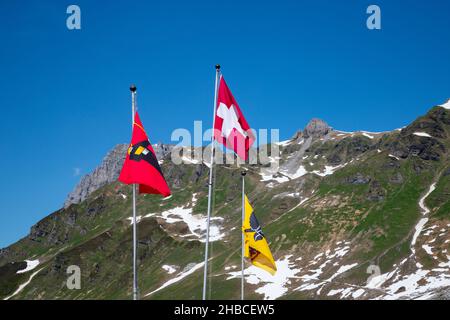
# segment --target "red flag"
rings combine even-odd
[[[139,117],[138,113],[136,111],[133,127],[131,142],[118,180],[126,184],[139,184],[139,193],[160,194],[165,197],[169,196],[171,192],[166,182],[153,149],[150,143]]]
[[[239,106],[228,87],[223,77],[221,75],[218,93],[218,101],[217,101],[214,131],[214,138],[219,142],[236,153],[240,157],[245,160],[247,159],[249,150],[255,139],[250,127],[247,122],[242,113]]]

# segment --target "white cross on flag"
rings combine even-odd
[[[220,79],[214,129],[214,135],[215,139],[226,147],[234,151],[238,156],[244,160],[247,160],[248,156],[248,151],[252,145],[255,139],[250,127],[247,122],[242,113],[239,106],[234,98],[222,75]]]

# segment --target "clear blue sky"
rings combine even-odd
[[[90,172],[116,143],[128,142],[130,134],[130,100],[128,86],[133,82],[138,85],[140,113],[152,141],[169,142],[174,128],[192,128],[194,120],[203,120],[210,126],[213,95],[214,65],[220,62],[225,78],[253,128],[280,128],[280,139],[289,138],[312,117],[322,117],[335,128],[348,131],[362,129],[372,131],[390,130],[406,125],[431,107],[450,97],[450,2],[446,0],[386,1],[297,1],[180,1],[34,1],[0,1],[0,141],[2,178],[0,185],[0,248],[28,234],[30,226],[61,206],[67,194],[80,179],[73,168],[80,168],[80,175]],[[369,31],[366,27],[366,7],[371,4],[380,5],[382,12],[382,31]],[[70,32],[66,27],[66,7],[74,3],[81,7],[82,30]]]

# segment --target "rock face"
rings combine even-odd
[[[303,130],[298,130],[292,138],[292,140],[297,140],[310,138],[312,139],[321,138],[325,136],[330,132],[333,130],[326,122],[322,120],[317,118],[312,118]]]
[[[74,189],[68,196],[64,204],[65,209],[72,204],[79,203],[84,200],[93,192],[105,185],[114,181],[118,178],[127,148],[127,144],[118,144],[107,154],[100,165],[92,173],[85,175]]]
[[[294,174],[298,168],[298,164],[302,162],[302,158],[313,142],[316,140],[324,137],[333,130],[326,122],[322,120],[317,118],[312,118],[303,130],[300,130],[295,133],[295,135],[290,139],[296,142],[294,144],[290,145],[286,148],[287,152],[291,154],[290,159],[284,163],[281,167],[281,171],[290,174]]]
[[[362,184],[366,184],[370,182],[371,181],[371,177],[363,175],[364,174],[357,172],[354,176],[348,177],[345,180],[346,183],[351,184],[358,185]]]
[[[127,144],[118,144],[107,154],[100,165],[92,173],[85,175],[74,189],[68,196],[64,203],[64,208],[66,208],[72,204],[76,204],[83,201],[92,193],[102,187],[112,182],[117,180],[121,169],[128,146]],[[157,144],[153,145],[157,158],[160,159],[164,158],[169,153],[170,153],[173,147],[172,145]]]
[[[319,138],[324,136],[330,132],[332,130],[330,126],[324,121],[320,119],[314,118],[308,123],[303,132],[304,137],[308,137]]]
[[[446,109],[437,107],[430,110],[425,116],[421,117],[405,128],[401,130],[399,138],[390,145],[390,152],[396,156],[404,159],[410,157],[418,157],[424,160],[438,161],[446,154],[447,150],[446,146],[441,142],[448,138],[444,128],[450,124],[450,120]],[[418,133],[427,134],[427,136],[422,136],[416,134]]]

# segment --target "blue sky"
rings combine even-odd
[[[38,1],[30,1],[1,1],[0,6],[0,141],[2,177],[0,184],[0,247],[6,246],[27,234],[31,225],[61,206],[67,194],[79,180],[81,175],[90,172],[116,143],[128,142],[130,134],[130,100],[128,88],[131,82],[138,85],[140,114],[152,142],[170,142],[171,132],[176,128],[192,129],[194,120],[203,120],[205,126],[211,126],[214,73],[214,64],[220,63],[226,80],[253,128],[280,128],[280,139],[288,139],[312,117],[321,117],[338,130],[355,130],[384,131],[404,126],[429,109],[450,97],[450,2],[445,0],[423,1],[405,1],[395,0],[370,2],[358,0],[336,1],[211,1]],[[382,15],[382,30],[371,31],[366,28],[366,8],[371,4],[380,5]],[[81,30],[70,31],[66,27],[66,7],[75,3],[81,7]]]

